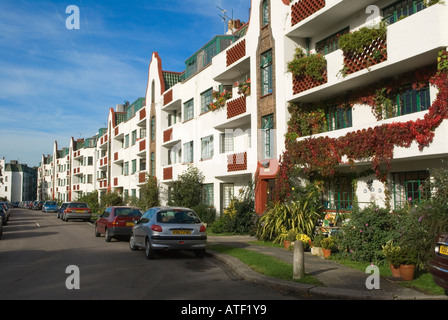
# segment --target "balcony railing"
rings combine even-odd
[[[226,51],[226,66],[229,66],[245,56],[246,54],[246,43],[245,39],[244,39],[231,48]]]
[[[243,153],[232,154],[227,156],[227,171],[230,172],[238,171],[247,170],[247,152],[241,152]]]
[[[241,97],[231,100],[227,103],[227,119],[229,119],[238,115],[242,114],[246,112],[246,96],[241,96]]]
[[[325,7],[327,1],[323,0],[302,0],[292,5],[291,12],[291,25],[293,26],[310,16],[321,9]]]

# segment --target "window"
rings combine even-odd
[[[206,137],[201,139],[201,160],[208,159],[212,158],[214,154],[213,151],[213,135]]]
[[[186,121],[192,119],[194,116],[194,109],[193,98],[185,103],[184,104],[184,121]]]
[[[339,47],[338,45],[339,37],[347,33],[349,33],[349,27],[348,27],[335,33],[328,37],[316,43],[316,51],[321,54],[324,55],[328,54],[337,50]]]
[[[265,159],[270,159],[274,157],[274,125],[273,114],[269,114],[269,115],[262,117],[262,129],[261,127],[262,133],[262,158]]]
[[[93,157],[88,157],[88,165],[91,166],[93,165]]]
[[[338,177],[326,182],[326,186],[325,191],[323,196],[324,206],[325,209],[340,210],[351,210],[354,196],[354,192],[352,184],[352,180],[346,177]]]
[[[183,145],[184,163],[188,163],[193,162],[193,141],[191,141],[184,144]]]
[[[208,106],[213,102],[213,98],[212,95],[213,89],[211,88],[201,94],[201,113],[204,113],[209,111],[209,110]]]
[[[220,153],[225,153],[234,151],[234,146],[233,131],[231,130],[226,131],[226,132],[221,134],[220,137]]]
[[[152,151],[150,160],[151,170],[151,176],[155,176],[155,153],[153,152]]]
[[[124,175],[129,175],[129,162],[125,162],[124,165]]]
[[[146,136],[146,128],[140,128],[140,139],[144,139]]]
[[[232,183],[224,183],[222,184],[221,185],[221,211],[229,207],[230,203],[233,198],[234,194],[234,184]]]
[[[204,184],[202,190],[202,203],[207,206],[212,207],[210,206],[214,206],[214,187],[213,183],[209,184]]]
[[[269,0],[263,0],[262,7],[262,27],[263,27],[269,24]]]
[[[137,138],[137,131],[135,130],[131,132],[132,136],[132,145],[135,145]]]
[[[272,50],[270,50],[262,54],[260,68],[261,66],[261,96],[266,95],[270,93],[272,93],[273,89],[272,72]]]
[[[345,128],[352,127],[352,108],[346,109],[341,108],[337,107],[332,107],[327,110],[326,116],[327,124],[327,130],[330,131],[341,129]]]
[[[426,8],[423,0],[400,0],[387,7],[383,9],[383,20],[388,24],[392,24],[405,17],[409,16],[422,10]]]
[[[140,158],[140,171],[142,171],[146,170],[146,158]]]
[[[389,110],[385,116],[388,118],[409,114],[421,111],[428,110],[431,104],[429,85],[425,87],[420,89],[414,89],[410,86],[409,86],[400,92],[392,95],[391,98],[393,104],[391,113]]]
[[[128,148],[129,146],[129,134],[127,135],[125,135],[125,148]]]
[[[418,204],[430,194],[429,189],[429,184],[426,182],[429,178],[429,171],[415,171],[413,172],[406,172],[394,173],[392,174],[393,182],[394,208],[397,209],[401,208],[408,202],[412,204]]]
[[[155,141],[155,135],[156,137],[155,128],[156,130],[155,125],[155,117],[151,117],[151,122],[150,126],[151,134],[151,141]]]
[[[132,173],[135,173],[137,171],[137,167],[136,160],[135,158],[131,163],[132,163]]]
[[[155,101],[155,82],[153,79],[151,86],[151,102],[154,103]]]

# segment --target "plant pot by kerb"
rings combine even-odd
[[[325,248],[322,249],[324,258],[328,258],[331,254],[331,249],[323,249]]]
[[[285,249],[289,249],[289,248],[291,245],[291,241],[289,241],[285,240],[284,242],[283,240],[284,247]]]
[[[415,266],[413,265],[401,265],[400,268],[400,272],[402,280],[406,281],[410,281],[414,279],[414,272]]]
[[[322,247],[311,247],[311,251],[312,255],[317,255],[315,256],[323,257],[323,251]]]
[[[396,267],[391,264],[389,264],[392,274],[393,277],[396,278],[401,278],[401,274],[400,269],[399,267]]]

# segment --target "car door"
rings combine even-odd
[[[105,233],[105,229],[110,212],[111,208],[109,207],[101,214],[97,221],[97,231],[101,233]]]
[[[145,212],[137,222],[133,228],[133,232],[135,240],[138,246],[144,246],[145,244],[145,240],[146,234],[145,229],[145,225],[149,222],[155,211],[155,209],[150,209]]]

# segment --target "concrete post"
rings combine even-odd
[[[293,265],[293,279],[300,279],[304,277],[305,275],[304,253],[304,249],[302,241],[298,240],[294,242],[294,246]]]

